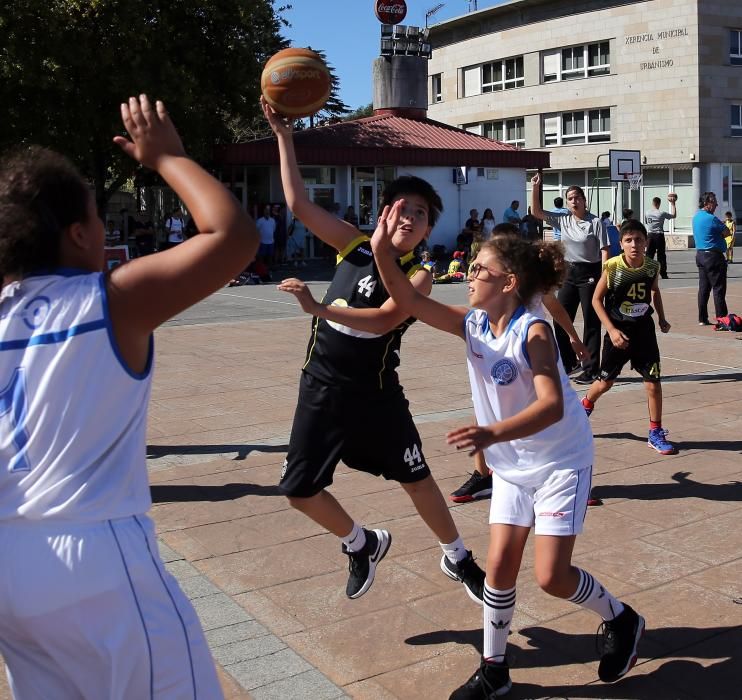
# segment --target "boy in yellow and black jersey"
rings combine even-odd
[[[340,538],[343,553],[349,556],[349,576],[345,595],[357,599],[371,587],[377,566],[389,549],[392,535],[385,529],[367,529],[355,521],[328,490],[339,460],[354,469],[399,482],[444,550],[439,568],[450,578],[463,583],[469,596],[481,603],[485,575],[465,546],[424,457],[419,436],[397,374],[401,337],[413,321],[386,293],[369,241],[357,228],[310,201],[295,156],[291,124],[263,102],[263,111],[278,141],[283,187],[289,209],[315,235],[338,251],[336,273],[321,303],[315,300],[306,284],[297,278],[284,279],[277,288],[295,295],[303,310],[313,316],[312,329],[300,382],[299,397],[279,488],[292,506]],[[427,181],[408,175],[391,182],[382,195],[383,208],[402,200],[402,214],[392,238],[399,264],[414,287],[427,296],[432,289],[432,275],[418,264],[411,253],[429,234],[443,206],[439,196]]]
[[[621,255],[609,259],[604,265],[602,275],[594,293],[593,305],[606,331],[601,361],[599,378],[592,384],[582,402],[588,416],[592,413],[596,401],[609,390],[627,362],[643,377],[648,399],[649,413],[649,426],[648,445],[661,454],[675,454],[678,450],[666,439],[667,431],[662,428],[662,394],[660,378],[660,356],[652,313],[656,309],[660,330],[666,334],[671,328],[666,319],[658,283],[660,264],[645,255],[648,239],[644,225],[636,219],[630,219],[621,224],[620,235]]]

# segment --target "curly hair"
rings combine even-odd
[[[384,189],[381,200],[380,213],[385,206],[391,205],[394,200],[401,196],[412,194],[418,195],[425,199],[429,207],[428,218],[429,226],[434,226],[443,210],[443,206],[441,198],[434,188],[424,179],[414,176],[400,176],[392,182]]]
[[[0,162],[0,276],[11,275],[23,276],[38,270],[54,269],[59,266],[60,242],[63,231],[72,223],[88,221],[89,187],[69,160],[56,152],[37,146],[18,148],[7,155]]]
[[[514,274],[517,279],[518,296],[524,305],[528,306],[536,294],[544,294],[561,285],[566,272],[567,264],[564,258],[564,250],[561,243],[539,241],[533,242],[510,235],[497,235],[482,245],[482,250],[493,253],[507,271]]]

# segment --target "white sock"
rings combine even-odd
[[[468,552],[465,548],[462,538],[460,536],[450,544],[439,543],[444,553],[449,560],[454,563],[460,562],[468,556]]]
[[[590,574],[579,568],[580,580],[576,591],[568,600],[597,613],[606,621],[612,620],[622,612],[624,608],[623,604],[614,597]]]
[[[366,542],[366,535],[364,529],[358,524],[354,522],[351,532],[346,536],[341,538],[341,540],[348,550],[354,552],[360,551],[364,546]]]
[[[497,590],[492,588],[485,582],[483,597],[483,629],[484,635],[483,658],[490,661],[501,662],[505,660],[505,656],[507,641],[513,616],[516,597],[516,587],[505,590]]]

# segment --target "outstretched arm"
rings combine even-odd
[[[404,200],[398,200],[391,206],[385,207],[380,217],[372,239],[372,246],[384,284],[396,305],[404,311],[406,315],[415,317],[427,324],[464,338],[464,320],[469,310],[465,307],[450,306],[436,301],[423,294],[413,286],[395,262],[397,253],[392,245],[392,237],[405,204]]]
[[[279,114],[261,97],[261,104],[266,118],[278,141],[281,179],[288,207],[293,213],[312,233],[337,250],[342,250],[352,241],[360,235],[359,230],[351,224],[335,216],[310,200],[307,194],[297,161],[293,142],[292,127],[290,121]]]
[[[530,326],[527,338],[527,348],[533,372],[536,400],[522,411],[495,424],[482,426],[476,425],[461,428],[447,433],[447,443],[454,445],[460,450],[468,450],[470,455],[478,453],[491,444],[510,441],[532,435],[561,420],[564,410],[563,396],[557,366],[552,330],[545,323],[536,323]]]
[[[531,197],[531,214],[538,219],[543,221],[546,215],[542,207],[541,200],[541,186],[542,188],[541,174],[537,172],[531,179],[532,188]]]
[[[580,361],[585,361],[591,358],[590,352],[579,337],[568,314],[562,305],[552,293],[543,294],[543,303],[555,322],[566,332],[570,340],[571,347]]]
[[[123,351],[132,344],[140,348],[147,343],[151,332],[162,323],[220,288],[248,265],[255,255],[259,241],[254,222],[242,210],[235,198],[223,185],[187,156],[162,101],[153,106],[144,94],[121,105],[122,120],[129,137],[117,136],[113,140],[128,155],[159,174],[185,204],[192,216],[200,233],[175,247],[164,252],[138,258],[113,270],[107,280],[109,308],[115,333]]]

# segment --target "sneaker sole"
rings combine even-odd
[[[357,599],[367,592],[373,583],[377,566],[385,556],[388,551],[392,541],[391,533],[387,531],[377,529],[372,531],[376,534],[378,541],[377,551],[369,559],[369,574],[364,584],[357,593],[348,597],[351,599]]]
[[[611,683],[618,680],[624,676],[633,668],[637,661],[638,657],[637,647],[639,640],[643,637],[645,629],[645,619],[639,614],[639,622],[635,636],[633,652],[626,666],[613,678],[603,681]]]
[[[492,490],[491,488],[478,491],[473,494],[469,494],[460,496],[456,496],[452,494],[449,497],[452,502],[459,503],[464,503],[473,501],[491,496]]]
[[[673,455],[678,453],[677,448],[673,448],[669,450],[661,450],[648,442],[647,446],[662,455]]]
[[[446,556],[444,553],[440,561],[440,569],[447,577],[454,581],[461,583],[464,587],[467,594],[473,602],[479,605],[483,605],[483,601],[476,596],[457,575],[451,572],[445,565]]]

